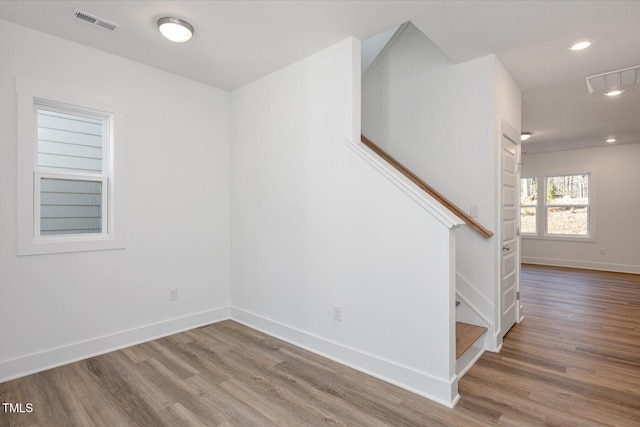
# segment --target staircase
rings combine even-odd
[[[456,373],[459,379],[471,368],[484,352],[486,344],[481,341],[488,329],[484,327],[460,321],[456,321],[456,363]],[[456,308],[460,305],[460,301],[456,300]]]
[[[363,135],[361,135],[362,145],[368,149],[368,159],[371,154],[396,170],[410,182],[416,186],[418,191],[427,195],[455,216],[458,221],[458,225],[465,224],[472,230],[487,240],[493,236],[493,232],[482,226],[479,222],[442,195],[384,150]],[[486,336],[487,328],[464,322],[456,321],[455,328],[456,351],[454,360],[453,354],[449,354],[451,364],[453,364],[456,376],[456,381],[454,386],[457,395],[457,380],[464,375],[485,351],[485,343],[481,339]],[[455,279],[449,284],[455,287]],[[469,307],[465,300],[465,306],[461,308]],[[461,301],[456,301],[457,308]],[[465,320],[469,320],[465,316],[461,316]],[[461,318],[456,315],[456,319]]]
[[[462,322],[456,322],[456,359],[458,359],[468,350],[473,346],[473,344],[481,338],[487,330],[487,328]]]
[[[494,233],[487,229],[472,217],[441,194],[392,156],[365,136],[361,134],[361,142],[380,157],[406,177],[425,192],[431,196],[443,206],[467,224],[473,230],[483,237],[489,239]]]

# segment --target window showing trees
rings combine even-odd
[[[521,228],[521,233],[526,234],[537,234],[537,206],[538,182],[537,178],[522,178],[520,190],[521,220],[520,226]]]
[[[585,236],[589,236],[589,211],[590,207],[589,196],[589,174],[582,175],[571,175],[546,177],[546,233],[552,235]]]
[[[538,235],[562,237],[587,237],[591,235],[590,227],[591,205],[590,173],[570,175],[550,176],[540,179],[536,177],[522,178],[520,185],[520,226],[522,235]]]

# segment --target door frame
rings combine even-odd
[[[520,298],[521,284],[521,248],[520,225],[520,201],[519,194],[520,190],[521,158],[521,153],[520,132],[508,122],[501,118],[500,123],[500,128],[497,137],[498,166],[497,169],[497,204],[496,241],[495,245],[496,255],[496,275],[497,279],[495,297],[495,345],[498,351],[501,349],[503,340],[502,333],[502,297],[501,293],[502,271],[502,243],[503,239],[502,220],[502,170],[503,166],[502,153],[502,140],[503,136],[515,144],[516,152],[516,180],[515,209],[516,231],[515,241],[516,251],[515,259],[516,315],[516,323],[520,323],[523,319],[523,309]]]

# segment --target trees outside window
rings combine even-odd
[[[591,174],[584,174],[548,176],[541,180],[537,177],[522,178],[520,189],[520,218],[521,234],[526,235],[538,235],[562,237],[591,237]],[[544,186],[540,188],[539,184],[540,180]]]
[[[546,233],[550,235],[585,236],[589,235],[589,213],[590,208],[589,191],[589,174],[571,175],[546,177]]]
[[[520,194],[521,234],[537,234],[537,216],[538,182],[537,178],[522,178],[520,190]]]

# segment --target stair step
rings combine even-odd
[[[462,322],[456,322],[456,360],[469,349],[487,330],[487,328]]]

